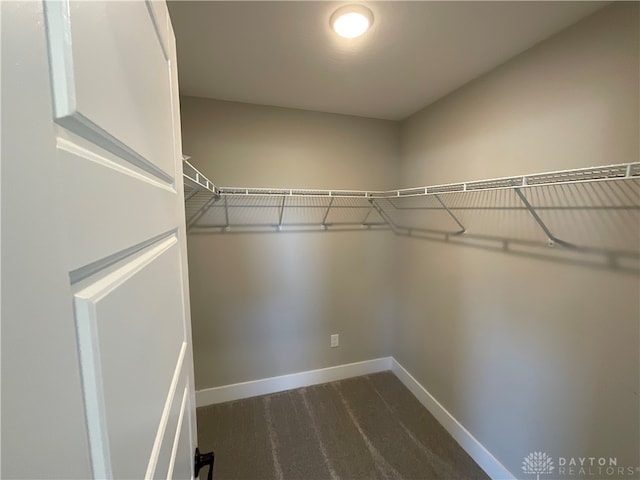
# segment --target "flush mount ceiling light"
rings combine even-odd
[[[373,22],[373,13],[366,7],[359,5],[347,5],[336,10],[332,15],[330,19],[330,23],[334,31],[339,35],[345,38],[355,38],[363,34],[369,29]]]

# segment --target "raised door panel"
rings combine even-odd
[[[111,478],[153,478],[158,463],[167,463],[160,458],[165,440],[174,438],[179,408],[175,405],[182,405],[187,375],[184,370],[187,341],[183,321],[175,321],[183,317],[184,308],[182,294],[181,256],[176,235],[170,235],[78,282],[74,287],[74,302],[82,369],[92,462],[95,476]]]
[[[169,183],[175,178],[174,143],[171,79],[167,55],[167,43],[169,38],[168,19],[163,17],[161,8],[146,5],[142,2],[88,2],[48,1],[46,5],[55,113],[57,123]]]
[[[186,480],[193,479],[193,464],[190,460],[192,452],[191,445],[191,438],[192,436],[191,427],[193,420],[191,417],[191,411],[188,403],[192,400],[187,397],[189,390],[185,391],[185,404],[182,413],[181,420],[176,431],[176,437],[172,459],[166,479]]]
[[[189,385],[185,382],[182,389],[176,397],[171,419],[171,428],[167,427],[167,433],[158,458],[158,465],[155,472],[154,479],[161,480],[175,478],[192,478],[191,445],[190,441],[191,435],[190,402],[191,402]]]
[[[180,213],[181,204],[173,187],[152,176],[121,162],[118,157],[89,143],[78,137],[62,131],[57,140],[57,144],[62,172],[64,210],[69,236],[67,256],[71,272],[80,269],[91,263],[119,254],[132,246],[140,244],[176,228],[176,223]]]

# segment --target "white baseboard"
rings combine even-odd
[[[196,406],[198,407],[267,394],[323,383],[384,371],[391,370],[393,357],[385,357],[376,359],[337,366],[285,375],[223,386],[196,391]]]
[[[510,472],[455,418],[401,365],[395,359],[391,357],[391,370],[396,376],[414,395],[473,459],[493,480],[516,480],[515,476]]]

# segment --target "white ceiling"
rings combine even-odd
[[[404,118],[603,6],[603,2],[365,2],[374,14],[373,28],[360,38],[349,40],[338,38],[329,27],[329,17],[336,8],[349,2],[235,2],[178,1],[168,3],[177,41],[180,90],[185,95],[396,120]]]

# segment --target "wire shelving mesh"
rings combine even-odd
[[[389,228],[398,234],[460,242],[494,242],[504,250],[516,245],[558,245],[576,251],[601,254],[612,260],[633,258],[640,261],[640,162],[521,176],[385,191],[217,187],[189,163],[185,161],[185,205],[188,228],[200,232],[222,233],[238,231],[287,231],[299,229]]]

